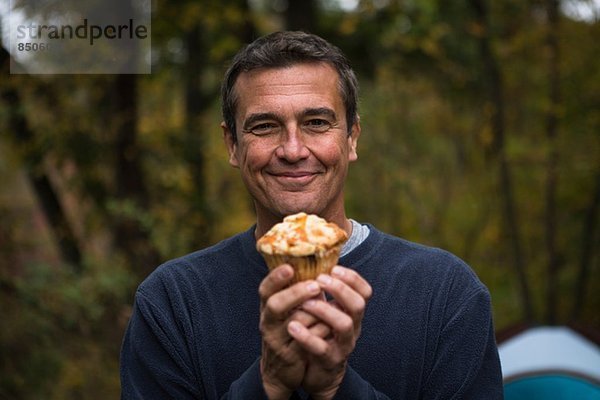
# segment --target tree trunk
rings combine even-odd
[[[218,87],[206,86],[202,78],[207,68],[208,50],[211,45],[209,37],[211,33],[203,27],[202,21],[196,21],[195,25],[190,28],[184,35],[185,44],[188,51],[188,57],[184,66],[185,92],[184,96],[185,116],[184,125],[185,129],[182,153],[194,182],[194,191],[190,200],[193,217],[189,219],[198,225],[195,228],[195,245],[204,246],[209,244],[214,223],[214,216],[207,198],[206,162],[207,130],[202,128],[203,115],[215,97],[219,95]],[[243,16],[243,23],[227,29],[227,33],[235,36],[243,43],[248,43],[252,41],[256,33],[251,18],[251,14],[247,0],[235,0],[230,7],[236,7]]]
[[[137,75],[122,74],[115,76],[113,120],[115,124],[114,129],[116,135],[115,148],[115,179],[117,204],[124,209],[117,212],[114,230],[115,244],[125,255],[133,269],[145,275],[152,271],[159,263],[159,254],[151,243],[148,228],[143,226],[140,218],[148,209],[148,194],[141,166],[140,151],[137,141]],[[128,212],[123,210],[129,208]]]
[[[470,4],[475,14],[476,22],[481,28],[482,33],[478,36],[480,54],[482,61],[487,99],[492,107],[491,126],[493,138],[491,154],[498,162],[499,180],[499,190],[503,207],[503,219],[506,225],[506,236],[510,242],[513,258],[513,267],[518,280],[524,320],[528,322],[533,321],[533,310],[522,247],[521,235],[518,223],[519,219],[514,198],[512,177],[505,149],[505,109],[503,89],[503,78],[491,44],[488,9],[485,0],[470,0]]]
[[[228,32],[232,32],[239,40],[242,43],[249,43],[253,41],[257,36],[256,28],[253,22],[252,12],[249,4],[250,0],[232,0],[233,4],[235,4],[239,9],[242,15],[244,15],[243,22],[233,27],[228,27]]]
[[[26,149],[25,160],[25,166],[28,179],[45,216],[58,246],[62,259],[73,267],[76,271],[80,272],[82,267],[82,258],[78,241],[68,220],[59,195],[54,188],[48,174],[44,170],[42,163],[44,156],[34,143],[34,133],[28,123],[26,117],[22,112],[20,95],[12,85],[7,84],[2,88],[1,98],[9,110],[7,125],[17,144]],[[2,68],[2,75],[9,76],[10,54],[0,45],[0,64]]]
[[[190,202],[194,216],[191,220],[197,223],[195,236],[198,245],[203,246],[208,244],[210,236],[210,229],[212,225],[211,214],[206,198],[205,160],[206,142],[205,138],[206,130],[202,128],[202,116],[210,100],[202,86],[202,76],[206,67],[207,49],[202,39],[205,34],[198,20],[190,31],[185,34],[185,41],[188,52],[188,58],[184,68],[185,90],[185,126],[183,154],[194,182],[194,191]]]
[[[580,318],[587,292],[589,281],[591,266],[594,261],[594,250],[597,250],[598,242],[596,229],[597,225],[598,211],[600,207],[600,170],[595,175],[595,187],[591,201],[587,209],[585,214],[581,238],[581,253],[579,265],[579,271],[577,275],[576,285],[574,294],[575,298],[570,316],[572,322],[576,322]]]
[[[547,256],[546,311],[545,321],[549,324],[554,325],[557,321],[557,305],[558,285],[559,257],[556,242],[556,221],[557,217],[556,196],[558,181],[558,152],[557,148],[558,116],[560,105],[559,46],[558,41],[559,19],[559,0],[546,0],[546,7],[548,18],[547,37],[549,93],[549,107],[546,118],[546,134],[549,145],[549,153],[547,159],[547,172],[545,194],[545,239]]]

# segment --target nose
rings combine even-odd
[[[276,151],[276,156],[291,163],[297,162],[308,157],[310,155],[310,151],[306,145],[301,129],[295,125],[286,127],[285,133],[281,137],[281,142]]]

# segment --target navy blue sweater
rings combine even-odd
[[[350,358],[346,375],[335,399],[470,399],[494,400],[503,398],[500,366],[493,330],[489,292],[467,265],[448,252],[415,244],[386,234],[369,225],[370,233],[364,242],[340,260],[339,264],[355,269],[373,286],[373,296],[367,306],[362,326],[362,333]],[[268,270],[262,258],[256,250],[253,228],[214,246],[165,263],[154,271],[137,289],[133,312],[123,342],[121,358],[122,399],[266,399],[262,386],[258,361],[261,348],[258,287]],[[299,390],[293,398],[307,397]]]

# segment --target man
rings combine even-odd
[[[224,79],[222,94],[224,120],[222,127],[231,165],[238,168],[256,207],[257,225],[216,245],[162,265],[141,284],[136,294],[134,309],[123,343],[121,364],[122,398],[127,399],[424,399],[502,399],[501,375],[493,328],[488,291],[466,264],[446,252],[426,247],[384,234],[373,226],[346,218],[343,191],[349,163],[357,159],[357,144],[361,131],[357,109],[357,82],[347,60],[338,49],[317,36],[298,32],[279,32],[260,38],[241,51],[235,58]],[[350,237],[332,274],[291,285],[293,268],[284,264],[269,272],[255,248],[256,239],[287,215],[302,211],[316,214],[345,228]]]

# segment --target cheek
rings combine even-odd
[[[330,167],[334,167],[341,164],[346,164],[348,160],[348,150],[346,142],[342,142],[333,140],[331,142],[325,143],[315,147],[313,153],[319,160],[323,165]]]
[[[248,172],[258,171],[259,170],[269,163],[271,156],[273,151],[258,143],[248,143],[241,149],[240,156],[241,168]]]

